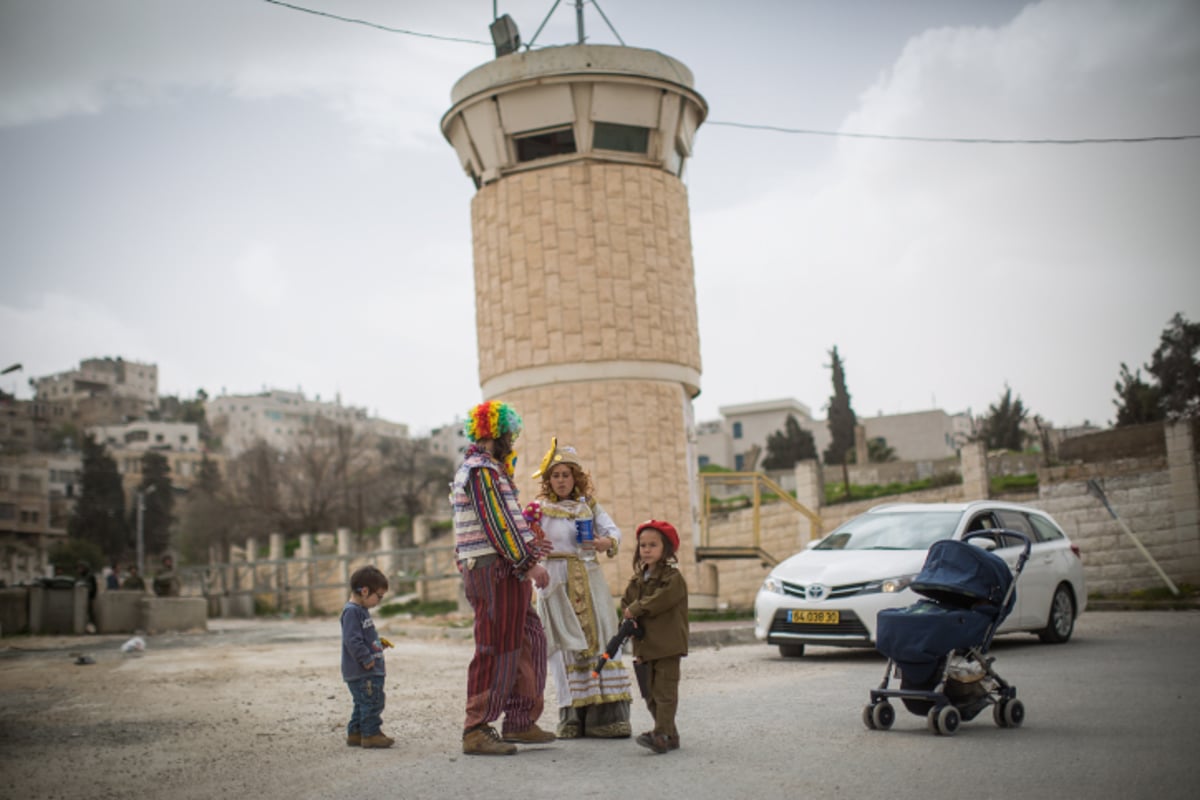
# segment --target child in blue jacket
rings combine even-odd
[[[378,636],[369,610],[380,603],[388,588],[388,580],[380,570],[373,566],[366,566],[354,571],[350,581],[351,595],[341,614],[342,642],[342,674],[353,699],[353,710],[347,728],[347,745],[368,748],[389,748],[395,741],[381,732],[382,712],[385,706],[385,666],[383,649],[390,644]]]

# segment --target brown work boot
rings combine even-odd
[[[483,725],[465,732],[463,738],[463,754],[490,755],[511,755],[517,753],[517,746],[503,742],[493,728],[487,725]]]
[[[372,735],[361,737],[361,748],[390,748],[394,743],[394,739],[385,735],[381,732]]]
[[[665,735],[652,732],[647,732],[638,736],[635,741],[639,745],[647,748],[658,754],[666,753],[670,749],[667,737]]]
[[[556,740],[556,735],[540,728],[535,724],[523,731],[516,732],[506,731],[503,735],[503,740],[510,743],[537,744],[552,742]]]
[[[361,739],[362,741],[361,733],[355,732],[356,733],[347,734],[346,743],[348,746],[355,747],[361,746]]]

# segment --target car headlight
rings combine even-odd
[[[760,591],[771,593],[780,594],[784,593],[782,581],[770,574],[764,581],[761,587]]]
[[[910,574],[901,576],[888,578],[870,582],[864,585],[859,594],[872,593],[894,593],[902,591],[910,585],[915,578],[917,574]]]

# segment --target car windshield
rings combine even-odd
[[[952,536],[961,516],[958,511],[931,511],[927,512],[899,512],[867,513],[848,521],[823,539],[814,549],[823,550],[926,550],[935,542]]]

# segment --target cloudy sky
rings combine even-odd
[[[602,0],[599,5],[627,45],[661,50],[690,66],[711,110],[688,171],[703,367],[697,418],[714,419],[723,405],[793,397],[822,417],[831,392],[828,352],[835,344],[843,356],[854,409],[862,416],[929,409],[984,412],[1009,385],[1030,410],[1060,425],[1109,421],[1120,363],[1142,366],[1174,312],[1200,322],[1200,140],[1099,144],[962,144],[784,133],[715,123],[904,137],[1018,139],[1133,138],[1200,134],[1200,4],[1190,0],[793,0]],[[493,56],[488,40],[490,0],[296,0],[298,6],[462,42],[390,32],[252,0],[0,0],[0,362],[25,368],[0,379],[0,388],[29,397],[28,378],[71,369],[83,358],[105,355],[158,363],[162,393],[249,393],[276,386],[360,406],[421,431],[450,421],[480,399],[475,346],[469,213],[472,188],[438,129],[455,79]],[[528,42],[553,5],[553,0],[500,0]],[[574,4],[567,0],[551,16],[535,45],[574,42]],[[585,28],[593,44],[617,41],[589,2]]]

